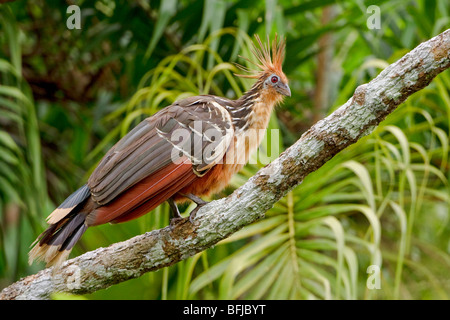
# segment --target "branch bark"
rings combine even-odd
[[[428,85],[435,76],[450,67],[450,29],[423,43],[384,70],[372,81],[358,87],[352,97],[336,111],[310,128],[298,141],[229,196],[210,203],[200,209],[192,223],[186,218],[172,228],[168,227],[143,234],[123,242],[89,252],[68,261],[58,270],[46,269],[22,279],[6,288],[0,294],[0,299],[48,299],[51,293],[56,291],[80,294],[90,293],[129,279],[138,277],[148,272],[172,265],[210,247],[245,226],[264,217],[265,212],[288,192],[301,183],[306,176],[319,168],[339,152],[373,131],[382,120],[411,95]]]

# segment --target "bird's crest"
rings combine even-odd
[[[270,73],[275,73],[281,76],[285,76],[282,70],[282,64],[284,59],[285,53],[285,48],[286,42],[284,38],[279,40],[276,34],[271,46],[270,45],[269,35],[267,36],[267,40],[265,44],[263,44],[259,36],[255,35],[259,48],[254,42],[251,50],[255,57],[257,58],[258,62],[255,62],[245,57],[238,56],[246,60],[258,68],[257,70],[253,70],[236,63],[235,65],[240,69],[250,74],[245,75],[241,74],[234,74],[239,77],[248,78],[259,79],[263,74]]]

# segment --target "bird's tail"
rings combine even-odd
[[[34,260],[38,261],[42,260],[46,262],[48,266],[54,265],[59,266],[67,259],[73,247],[87,229],[86,218],[89,212],[84,212],[85,205],[90,196],[90,191],[86,184],[70,196],[56,209],[52,213],[48,218],[49,227],[37,238],[31,246],[35,246],[29,251],[29,261],[30,265]]]

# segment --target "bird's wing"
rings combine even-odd
[[[177,170],[186,170],[186,163],[191,164],[190,168],[197,176],[201,176],[205,173],[222,159],[231,142],[234,132],[231,118],[225,107],[210,96],[198,96],[182,100],[162,110],[156,114],[144,120],[119,141],[103,158],[88,180],[88,185],[91,191],[92,198],[97,204],[102,205],[108,204],[134,185],[156,173],[160,176],[165,176],[165,168],[171,171],[166,174],[176,176]],[[169,179],[165,179],[165,185],[159,188],[166,188],[177,182]],[[179,191],[185,186],[178,186]]]

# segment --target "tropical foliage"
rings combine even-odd
[[[450,24],[450,4],[445,0],[377,1],[291,1],[283,0],[251,1],[195,0],[137,1],[78,1],[82,13],[81,29],[69,30],[66,25],[68,3],[58,1],[16,1],[0,7],[0,287],[39,270],[43,265],[27,266],[28,247],[45,226],[45,217],[67,196],[84,182],[104,153],[122,136],[142,119],[178,99],[192,95],[209,93],[235,98],[248,88],[252,82],[232,76],[238,71],[233,62],[246,63],[238,55],[250,57],[251,35],[280,34],[287,36],[287,54],[284,66],[293,94],[273,116],[268,132],[278,132],[280,151],[292,144],[315,120],[332,111],[349,99],[357,86],[371,80],[384,68],[421,42],[447,29]],[[444,71],[425,89],[415,94],[386,119],[376,131],[335,157],[274,206],[263,219],[245,228],[214,247],[173,266],[86,296],[91,299],[121,298],[152,299],[448,299],[450,295],[450,220],[449,160],[450,118],[450,74]],[[96,227],[88,231],[74,250],[75,255],[120,241],[146,231],[166,226],[169,218],[168,205],[162,205],[152,213],[127,224]],[[265,163],[260,159],[242,169],[220,198],[242,184]],[[368,29],[368,7],[374,3],[380,10],[380,29]],[[326,87],[326,110],[317,106],[316,89]],[[323,51],[320,43],[326,43],[331,53],[326,66],[317,58]],[[326,77],[320,81],[319,70],[324,70]]]

